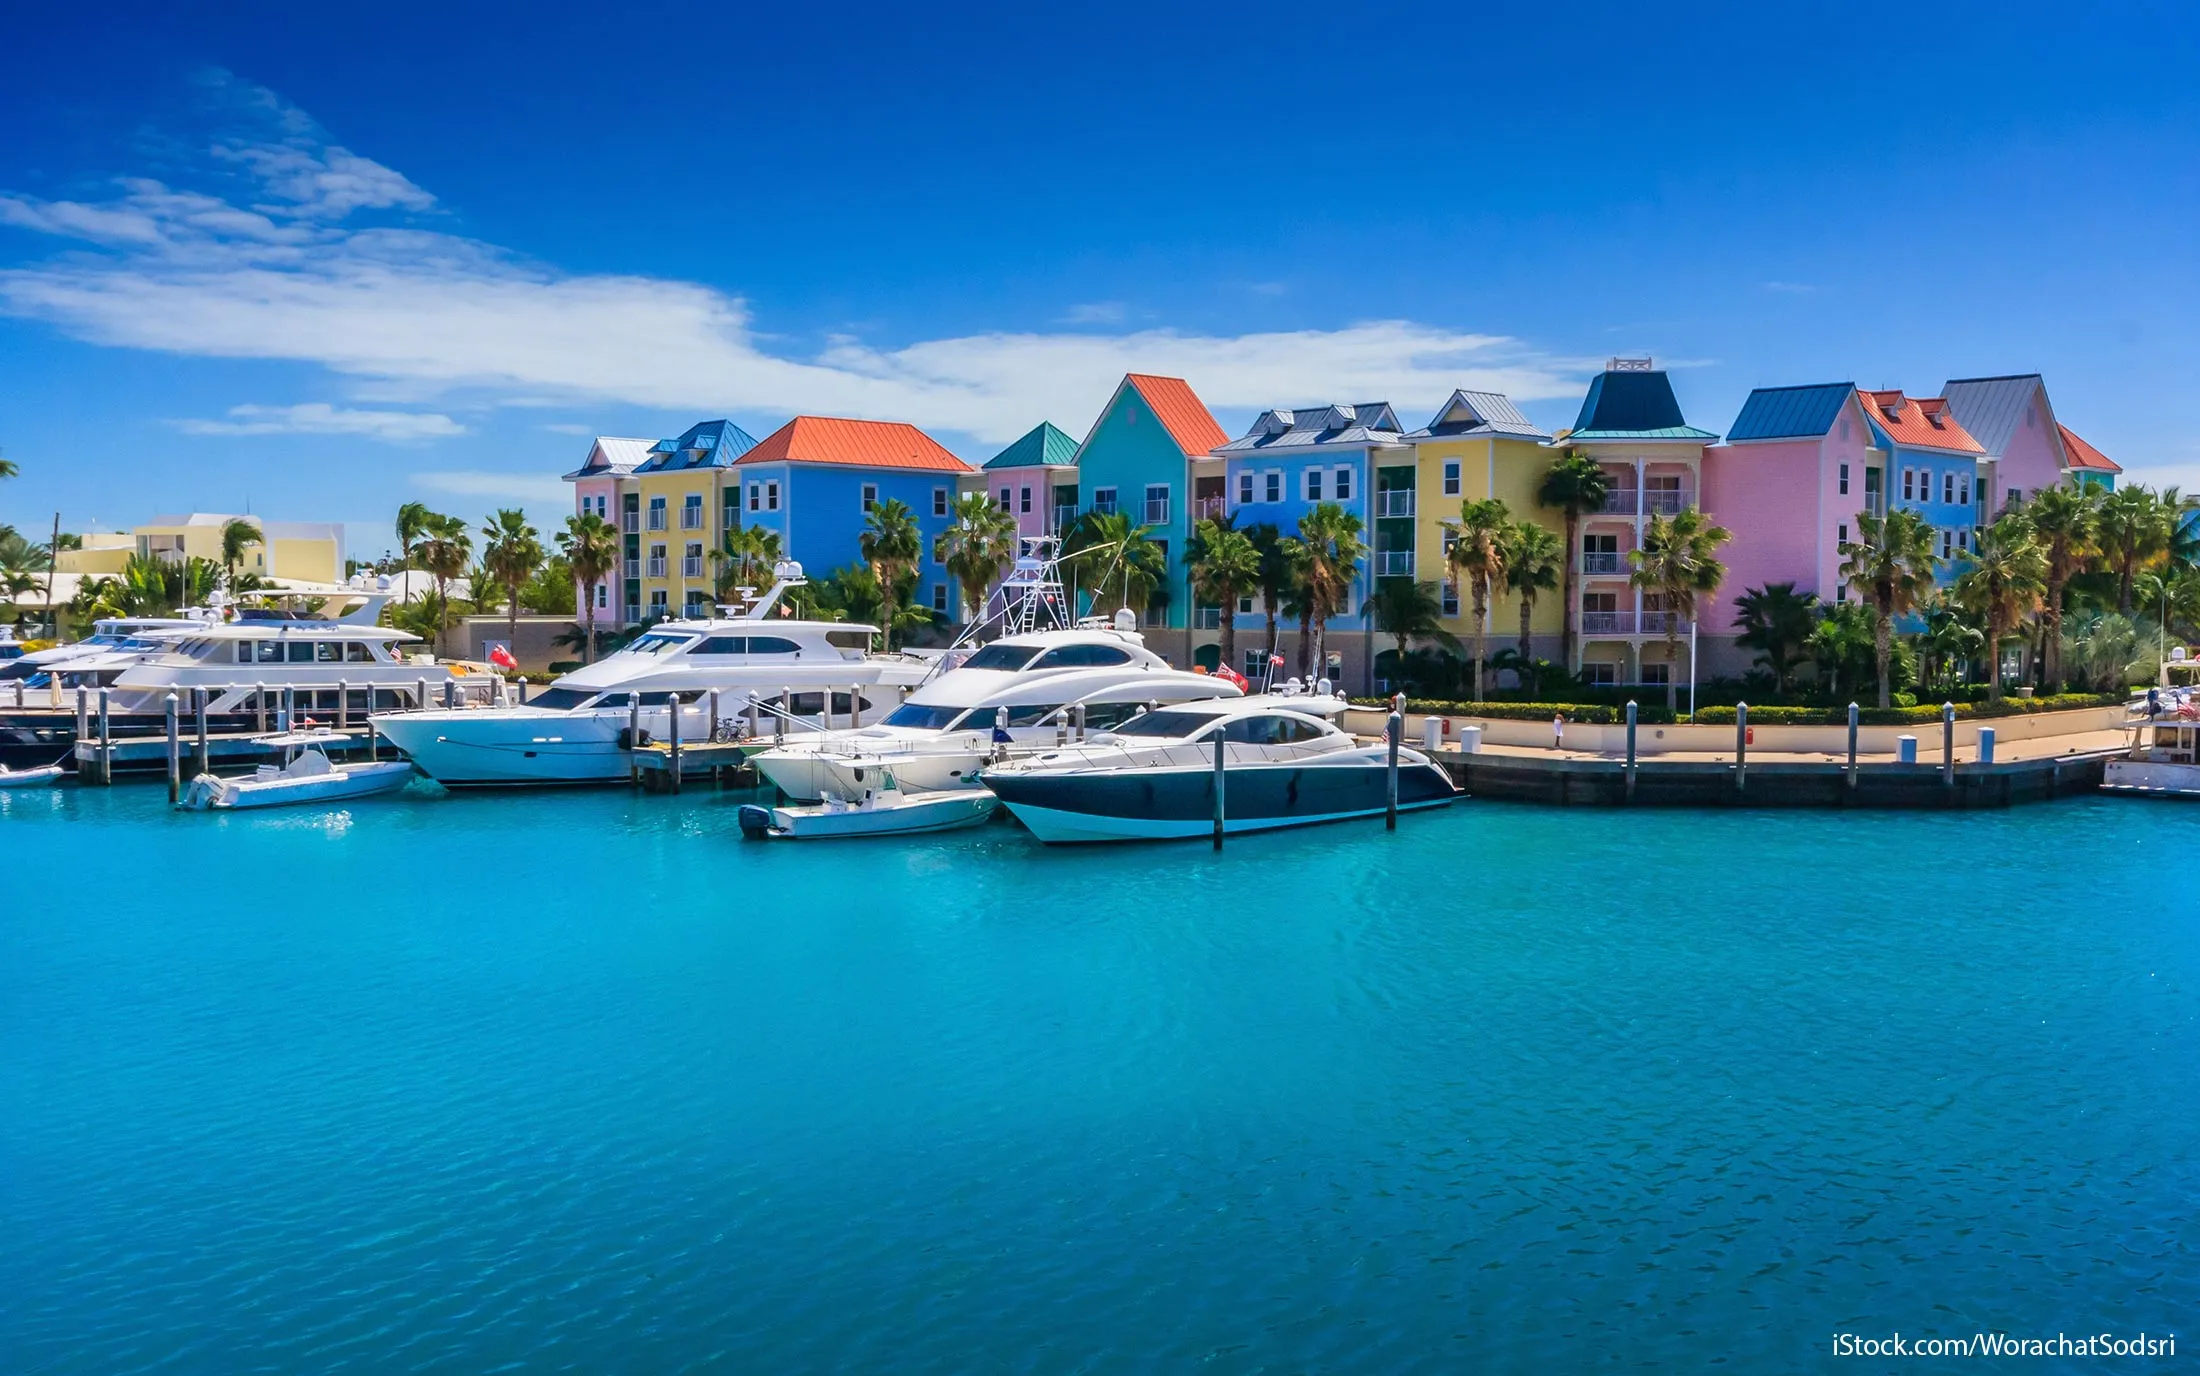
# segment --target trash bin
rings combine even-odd
[[[1459,733],[1459,745],[1462,753],[1478,753],[1482,737],[1483,729],[1479,724],[1468,724],[1461,727]]]
[[[1983,764],[1992,764],[1995,758],[1996,732],[1993,727],[1981,727],[1979,731],[1978,750],[1978,761]]]
[[[1915,764],[1918,758],[1917,739],[1914,735],[1903,735],[1898,738],[1897,760],[1903,764]]]

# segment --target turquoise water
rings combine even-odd
[[[144,785],[0,797],[0,847],[15,885],[0,933],[0,1368],[15,1372],[959,1371],[1866,1370],[1830,1356],[1832,1334],[2172,1332],[2200,1298],[2192,1204],[2200,1189],[2200,935],[2191,886],[2200,810],[2113,800],[1965,816],[1543,811],[1495,805],[1235,841],[1219,861],[1202,846],[1048,852],[1009,825],[911,843],[757,844],[736,839],[732,794],[408,797],[333,814],[171,815]]]

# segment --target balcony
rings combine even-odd
[[[1604,500],[1597,510],[1603,514],[1635,515],[1638,510],[1637,489],[1631,486],[1625,487],[1614,486],[1607,489]]]
[[[642,608],[639,604],[629,603],[624,606],[623,624],[633,624],[640,621]]]
[[[1674,613],[1647,610],[1639,615],[1631,611],[1584,611],[1581,615],[1581,634],[1591,637],[1664,636],[1669,628],[1677,634],[1687,634],[1691,624]]]
[[[1223,496],[1209,496],[1195,499],[1193,506],[1193,517],[1195,521],[1221,518],[1226,513],[1227,501]]]
[[[662,557],[655,557],[647,560],[646,571],[646,576],[650,578],[661,579],[667,576],[667,560]]]
[[[1195,606],[1193,617],[1193,629],[1204,631],[1219,630],[1221,623],[1221,607],[1212,605]]]
[[[667,511],[661,507],[651,508],[648,514],[647,528],[652,531],[662,531],[667,529]]]
[[[623,575],[626,579],[637,579],[642,576],[641,565],[642,561],[638,558],[630,557],[623,561],[624,568]]]
[[[1166,497],[1157,499],[1151,498],[1145,500],[1143,522],[1148,525],[1166,525],[1170,519],[1170,501]]]
[[[1585,552],[1581,557],[1581,572],[1586,575],[1611,575],[1625,572],[1625,556],[1617,552]]]
[[[699,505],[683,507],[681,524],[683,529],[692,530],[701,529],[704,523],[703,514],[703,508]]]
[[[1646,514],[1673,515],[1693,504],[1693,494],[1685,489],[1646,489],[1643,494],[1644,501],[1643,509]]]
[[[699,556],[682,558],[682,575],[686,578],[697,578],[703,576],[705,560]]]
[[[1377,577],[1411,577],[1415,568],[1415,551],[1407,550],[1379,550],[1375,556]]]
[[[1376,492],[1376,517],[1381,518],[1410,518],[1416,515],[1416,492],[1412,489],[1393,489]]]
[[[638,512],[629,511],[622,514],[621,525],[622,533],[630,535],[640,534],[640,516]]]
[[[1079,517],[1078,509],[1074,504],[1056,505],[1053,509],[1053,527],[1057,532],[1064,531],[1074,527]]]

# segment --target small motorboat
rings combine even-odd
[[[738,820],[745,838],[825,839],[914,834],[942,831],[981,824],[992,816],[1000,800],[986,788],[974,787],[903,792],[889,769],[876,772],[862,792],[851,798],[829,793],[820,803],[775,807],[742,805]]]
[[[0,789],[43,787],[55,784],[64,774],[63,766],[57,764],[24,769],[13,769],[0,764]]]
[[[404,786],[415,772],[409,761],[335,762],[326,753],[330,745],[350,741],[348,734],[322,729],[285,733],[259,738],[259,743],[282,752],[282,763],[261,765],[250,775],[223,778],[207,772],[194,778],[178,806],[193,810],[226,810],[340,801],[393,791]]]
[[[2200,702],[2184,697],[2166,705],[2156,702],[2156,715],[2133,724],[2133,741],[2125,755],[2105,762],[2102,788],[2105,792],[2144,797],[2200,801]]]

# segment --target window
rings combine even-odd
[[[932,608],[935,614],[946,614],[948,610],[948,586],[944,583],[934,583],[932,587]]]
[[[934,487],[932,495],[932,508],[934,517],[943,517],[950,514],[950,501],[949,490],[944,487]]]
[[[739,498],[739,487],[735,486],[727,489],[722,493],[722,529],[729,532],[738,526]]]
[[[648,528],[653,531],[667,529],[666,498],[661,497],[650,497],[648,507]]]
[[[1442,472],[1442,493],[1446,496],[1458,496],[1462,494],[1461,461],[1457,459],[1444,460]]]
[[[1046,653],[1031,665],[1032,671],[1067,668],[1104,667],[1129,663],[1133,657],[1127,650],[1117,646],[1087,643],[1061,646]]]
[[[315,643],[315,663],[341,663],[343,659],[343,641],[325,641]]]
[[[1332,487],[1334,499],[1341,502],[1352,500],[1353,493],[1353,469],[1341,466],[1335,469]]]
[[[1265,680],[1271,668],[1268,659],[1269,652],[1264,648],[1248,648],[1242,651],[1243,660],[1241,672],[1247,679],[1258,681]]]
[[[1278,715],[1240,716],[1227,721],[1219,734],[1225,741],[1256,745],[1282,744],[1299,738],[1292,720]]]
[[[1584,683],[1591,686],[1611,687],[1616,685],[1615,665],[1608,662],[1585,662],[1581,669],[1581,677]]]
[[[1840,545],[1846,545],[1849,541],[1849,528],[1844,522],[1837,527],[1838,534],[1836,539]]]
[[[1667,685],[1671,677],[1671,665],[1660,663],[1646,663],[1640,666],[1639,681],[1643,686],[1660,687]]]
[[[1240,505],[1248,505],[1253,503],[1255,490],[1253,474],[1247,472],[1240,472],[1238,480],[1238,501]]]
[[[641,637],[628,647],[628,653],[636,655],[666,655],[676,652],[694,641],[695,636],[682,634],[652,633]],[[660,591],[653,594],[653,606],[661,608],[665,601],[665,594]]]
[[[371,646],[363,642],[351,642],[347,645],[345,657],[346,662],[359,663],[373,663],[374,659]]]
[[[752,512],[761,511],[761,484],[751,482],[748,486],[748,510]]]
[[[933,730],[944,729],[964,715],[965,709],[958,706],[932,706],[905,702],[888,715],[884,724],[889,726]]]
[[[682,516],[682,529],[702,529],[704,523],[703,512],[703,498],[701,494],[688,494],[684,497]]]
[[[1007,513],[1012,512],[1012,493],[1009,487],[1003,486],[998,491],[998,503],[1000,511]]]
[[[1218,720],[1218,714],[1177,709],[1165,709],[1145,713],[1115,728],[1118,735],[1162,738],[1191,736]]]
[[[2021,489],[2013,487],[2008,490],[2006,501],[2006,506],[2013,507],[2021,505],[2022,497]]]
[[[1913,483],[1916,471],[1905,467],[1902,471],[1902,498],[1906,501],[1914,500]]]
[[[693,578],[702,576],[704,568],[703,546],[701,542],[688,542],[685,547],[682,572],[683,577]]]
[[[1850,491],[1850,465],[1844,462],[1839,465],[1838,472],[1838,494],[1843,495],[1848,495]]]
[[[1063,710],[1063,703],[1029,704],[1008,707],[1008,724],[1012,727],[1027,727],[1044,724],[1047,718]]]
[[[780,484],[776,481],[768,481],[765,486],[766,511],[777,512],[780,508]]]
[[[653,578],[662,578],[666,576],[666,546],[662,544],[653,544],[650,548],[650,553],[647,566],[647,576]]]
[[[998,641],[981,649],[967,659],[960,667],[965,668],[1014,672],[1022,669],[1041,652],[1038,647],[1013,645]]]
[[[1969,528],[1960,528],[1957,533],[1957,542],[1959,551],[1968,554],[1970,547],[1970,540],[1971,532]]]
[[[608,585],[599,583],[595,589],[595,606],[599,609],[608,609]]]
[[[1966,475],[1961,477],[1958,484],[1959,504],[1966,505],[1971,505],[1973,501],[1972,485],[1970,477]]]
[[[1457,580],[1445,580],[1441,586],[1441,615],[1447,618],[1459,616],[1460,601]]]
[[[1952,532],[1948,528],[1943,528],[1939,531],[1940,539],[1940,556],[1944,561],[1952,556],[1953,548]]]
[[[1092,507],[1093,511],[1103,514],[1114,514],[1117,507],[1117,489],[1112,487],[1094,489]]]
[[[1942,487],[1943,491],[1942,501],[1946,504],[1955,504],[1957,499],[1957,486],[1956,475],[1947,472],[1943,477]]]
[[[800,653],[800,646],[795,642],[784,637],[770,636],[750,636],[748,640],[747,653],[752,656],[759,655],[794,655]]]
[[[1315,468],[1310,468],[1304,471],[1303,479],[1304,500],[1310,503],[1319,503],[1323,498],[1323,479],[1322,470]]]
[[[1237,616],[1251,616],[1255,610],[1255,598],[1249,594],[1237,598]]]
[[[1150,525],[1166,524],[1170,519],[1170,488],[1167,484],[1146,485],[1143,521]]]
[[[861,485],[860,492],[860,508],[863,512],[870,513],[878,503],[878,488],[876,483],[866,483]]]
[[[1264,487],[1265,495],[1264,500],[1269,503],[1279,503],[1282,499],[1282,476],[1279,470],[1264,474],[1265,483]]]
[[[1033,509],[1033,489],[1027,485],[1019,488],[1019,514],[1030,514]]]

